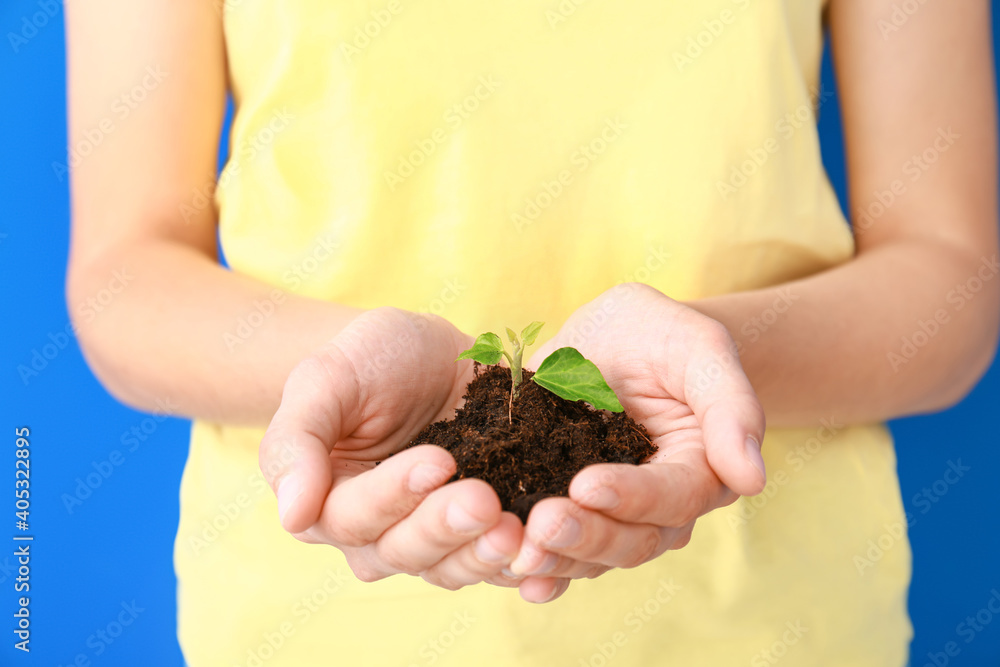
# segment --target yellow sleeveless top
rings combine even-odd
[[[551,335],[574,309],[620,281],[643,281],[680,300],[772,285],[829,268],[852,258],[852,238],[821,165],[814,115],[821,50],[821,0],[703,0],[694,3],[641,0],[462,0],[227,0],[224,16],[231,84],[237,105],[229,160],[217,193],[223,249],[232,268],[286,290],[362,308],[384,305],[442,314],[470,334],[540,318]],[[770,429],[763,447],[770,479],[766,492],[699,519],[690,546],[637,568],[574,583],[561,599],[541,607],[523,603],[515,590],[481,585],[450,593],[404,575],[367,585],[354,579],[337,549],[301,544],[280,529],[275,500],[257,468],[260,431],[196,422],[181,492],[181,519],[175,547],[181,645],[191,666],[501,666],[798,665],[904,665],[912,631],[905,607],[911,560],[891,438],[882,425],[845,427],[833,413],[821,429]]]

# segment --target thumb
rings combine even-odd
[[[294,369],[287,380],[280,405],[262,439],[259,451],[259,462],[262,473],[277,496],[278,510],[282,526],[291,533],[303,532],[318,520],[333,483],[333,468],[330,456],[331,448],[342,438],[343,422],[343,406],[357,400],[356,383],[350,382],[345,367],[337,364],[337,353],[333,351],[327,358],[309,357]]]
[[[719,372],[719,360],[713,359],[711,372],[701,363],[687,370],[699,378],[715,378],[705,382],[687,382],[687,402],[694,412],[702,429],[708,462],[722,482],[738,495],[755,495],[763,490],[766,483],[765,465],[760,451],[765,428],[765,414],[737,359],[731,359],[732,365]]]

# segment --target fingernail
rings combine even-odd
[[[604,485],[601,485],[588,491],[581,500],[588,507],[593,509],[608,510],[615,509],[619,505],[621,501],[620,497],[614,489]]]
[[[559,556],[555,554],[549,553],[545,557],[541,564],[530,572],[530,576],[543,576],[548,574],[555,569],[559,561]]]
[[[283,525],[286,523],[286,516],[291,508],[303,493],[303,487],[299,478],[293,474],[284,478],[279,484],[277,492],[277,500],[279,516],[280,520]]]
[[[491,544],[486,535],[478,537],[474,544],[474,552],[478,560],[484,563],[493,565],[505,562],[511,559],[511,555],[502,553]]]
[[[449,471],[445,469],[435,465],[423,463],[418,463],[411,471],[408,477],[408,486],[411,492],[419,494],[425,494],[443,484],[450,476]]]
[[[509,567],[513,577],[519,577],[527,575],[544,575],[553,570],[558,563],[559,558],[554,554],[548,553],[527,542]]]
[[[747,459],[759,472],[762,478],[766,479],[765,465],[761,453],[761,446],[753,436],[748,436],[745,442],[745,454]]]
[[[514,573],[509,567],[506,567],[501,570],[502,574],[508,578],[514,579],[518,577]]]
[[[581,527],[579,522],[575,518],[568,516],[564,516],[560,522],[555,525],[555,531],[553,535],[543,540],[544,545],[551,548],[569,548],[574,546],[579,543],[581,536]]]
[[[549,595],[545,598],[541,600],[535,602],[535,604],[544,604],[549,602],[555,598],[558,591],[558,586],[554,585]]]
[[[523,576],[532,565],[536,561],[540,558],[540,551],[531,544],[525,543],[522,547],[509,567],[510,577],[518,577]]]
[[[485,523],[475,518],[456,502],[451,502],[447,507],[445,520],[448,526],[456,533],[473,533],[486,527]]]

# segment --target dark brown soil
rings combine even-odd
[[[508,415],[511,376],[509,369],[498,366],[481,367],[477,362],[473,381],[468,386],[464,404],[453,419],[430,424],[408,445],[433,444],[447,449],[457,461],[457,473],[451,481],[468,477],[481,479],[491,484],[498,494],[503,508],[516,514],[524,523],[534,503],[550,496],[565,496],[574,475],[588,465],[605,462],[639,464],[656,451],[645,429],[625,414],[596,411],[582,401],[568,402],[531,381],[532,371],[526,371],[512,407],[512,423]]]

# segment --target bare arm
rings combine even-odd
[[[984,0],[961,3],[926,3],[897,30],[890,30],[891,0],[830,0],[829,15],[842,107],[857,255],[846,265],[781,287],[707,299],[687,304],[725,324],[740,346],[743,365],[761,400],[770,425],[799,425],[832,415],[849,422],[873,421],[944,408],[961,399],[989,366],[995,347],[1000,309],[1000,278],[997,274],[997,182],[996,117],[990,29],[990,3]],[[797,298],[764,334],[753,322],[774,305],[784,287]],[[858,211],[869,209],[878,192],[893,191],[898,190],[883,213],[858,220]]]
[[[801,425],[832,417],[841,422],[865,422],[944,407],[962,398],[989,364],[997,337],[1000,285],[997,269],[996,136],[988,2],[927,3],[884,40],[877,21],[890,16],[893,0],[830,0],[830,19],[841,92],[853,207],[866,209],[874,192],[897,189],[896,201],[870,224],[856,225],[858,255],[843,266],[781,286],[691,302],[697,313],[647,286],[620,285],[580,308],[537,356],[561,344],[610,301],[618,314],[597,336],[583,337],[581,351],[598,364],[626,406],[648,429],[660,451],[643,467],[606,464],[587,467],[574,478],[568,498],[545,499],[535,506],[525,528],[525,543],[509,569],[530,576],[577,577],[603,572],[586,568],[631,567],[688,543],[695,519],[744,495],[759,493],[766,485],[760,447],[765,414],[770,425]],[[925,169],[911,160],[929,148],[940,152],[936,161]],[[944,151],[938,130],[960,134]],[[905,337],[915,349],[902,349]]]
[[[158,400],[168,399],[185,415],[233,423],[266,424],[277,407],[286,377],[295,364],[337,333],[358,313],[353,309],[287,294],[276,298],[274,287],[225,270],[217,263],[216,212],[212,206],[192,207],[194,193],[213,183],[226,93],[226,65],[220,8],[205,0],[97,0],[88,3],[66,2],[70,146],[78,146],[97,130],[104,138],[72,171],[72,242],[67,288],[68,305],[82,348],[96,374],[119,399],[144,409],[155,409]],[[250,337],[235,344],[227,336],[264,301],[275,305],[274,312]],[[110,285],[118,292],[108,304],[86,305]],[[138,85],[145,90],[144,100],[129,93]]]

